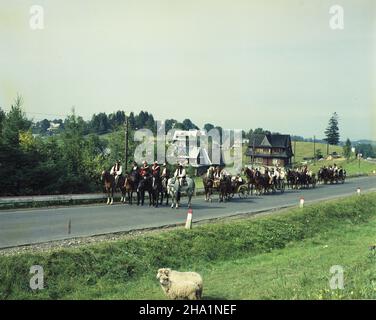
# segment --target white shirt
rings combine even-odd
[[[183,168],[180,174],[179,173],[179,169],[176,169],[175,173],[174,174],[175,179],[176,177],[181,178],[186,176],[186,172],[184,168]]]
[[[115,172],[117,176],[122,174],[122,167],[121,165],[119,166],[117,172],[115,169],[115,164],[111,169],[110,173],[112,176]]]

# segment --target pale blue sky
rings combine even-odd
[[[66,115],[74,105],[77,113],[87,119],[94,113],[123,109],[138,112],[143,109],[152,112],[158,119],[173,118],[180,120],[190,118],[199,125],[210,122],[229,128],[249,128],[262,127],[285,133],[322,137],[329,117],[334,110],[340,115],[341,139],[376,138],[376,75],[375,71],[376,1],[370,0],[353,1],[301,0],[266,1],[220,0],[123,0],[119,1],[77,0],[54,1],[50,0],[0,0],[0,106],[7,109],[18,92],[25,99],[25,110],[37,119],[45,117],[36,113]],[[29,7],[34,4],[43,5],[45,12],[45,30],[33,31],[29,28]],[[345,13],[345,27],[342,31],[329,29],[329,7],[335,4],[343,5]]]

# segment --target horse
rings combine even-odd
[[[132,205],[133,195],[134,192],[137,192],[137,188],[139,179],[139,175],[137,171],[132,171],[131,173],[126,175],[124,184],[125,192],[127,193],[128,201],[129,204]]]
[[[151,187],[152,203],[154,207],[158,207],[159,200],[160,194],[161,196],[161,205],[163,201],[163,187],[161,178],[159,174],[160,173],[156,173],[151,176]]]
[[[104,179],[104,187],[107,193],[107,204],[108,204],[112,205],[114,200],[113,201],[113,197],[114,191],[115,193],[117,189],[120,189],[122,195],[121,198],[121,202],[125,203],[126,197],[126,193],[124,185],[125,181],[125,177],[121,175],[119,177],[116,182],[115,176],[110,174],[111,173],[106,170],[102,172],[101,178],[102,182]]]
[[[219,202],[221,202],[229,200],[229,195],[231,191],[231,178],[228,176],[221,176],[220,180],[219,181]]]
[[[160,204],[164,204],[163,203],[164,196],[166,199],[166,206],[168,206],[169,199],[168,184],[168,177],[163,177],[162,180],[162,186],[161,197]]]
[[[250,167],[244,167],[242,171],[245,175],[247,180],[248,191],[248,195],[249,194],[253,195],[253,191],[255,184],[255,172],[254,170],[249,168]]]
[[[286,178],[287,180],[287,184],[289,188],[293,189],[297,189],[298,187],[298,176],[297,172],[296,172],[292,170],[288,169]]]
[[[178,208],[180,204],[180,200],[181,192],[185,192],[187,194],[188,200],[188,207],[191,208],[191,200],[193,195],[195,191],[195,183],[193,179],[189,177],[185,178],[186,182],[184,185],[180,186],[180,184],[179,180],[175,177],[168,179],[168,189],[171,196],[172,202],[171,208],[175,208],[174,207]]]
[[[107,205],[112,205],[113,203],[113,196],[115,188],[115,177],[112,175],[111,175],[109,171],[105,170],[104,170],[101,175],[101,181],[105,182],[104,183],[104,187],[105,191],[107,194]]]
[[[137,205],[140,205],[140,201],[142,206],[143,204],[144,206],[145,192],[148,192],[149,196],[149,206],[153,205],[152,204],[152,185],[151,176],[143,176],[145,177],[141,177],[138,183],[137,190]]]
[[[265,173],[263,174],[259,171],[257,169],[254,175],[255,182],[254,187],[255,185],[256,194],[260,195],[266,193],[269,189],[269,176]]]
[[[205,197],[205,201],[209,201],[212,202],[212,200],[211,196],[213,193],[213,188],[214,182],[213,178],[208,177],[206,174],[202,177],[202,180],[204,188]]]

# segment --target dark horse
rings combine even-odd
[[[255,179],[255,170],[248,167],[244,167],[243,170],[244,173],[246,177],[247,181],[248,190],[248,194],[253,195],[253,190],[256,182]]]
[[[122,194],[121,201],[121,202],[125,202],[125,189],[124,184],[125,180],[124,176],[120,176],[118,179],[117,184],[115,184],[115,177],[112,175],[106,170],[102,172],[101,179],[104,183],[104,187],[105,191],[107,194],[107,204],[108,204],[112,205],[114,200],[113,199],[114,192],[116,192],[116,189],[119,188]]]
[[[152,199],[152,203],[154,207],[158,207],[159,199],[161,196],[161,205],[163,201],[163,195],[164,191],[162,183],[162,180],[159,174],[160,173],[156,173],[151,176],[151,189]]]
[[[107,194],[107,204],[113,204],[113,196],[115,188],[115,180],[114,176],[110,174],[107,170],[106,170],[102,172],[101,177],[101,181],[105,182],[104,183],[104,187],[105,191]]]
[[[149,206],[153,205],[152,204],[152,177],[148,175],[149,176],[140,177],[137,188],[137,205],[140,205],[140,201],[142,206],[143,204],[144,206],[145,192],[148,192],[149,196]]]
[[[204,188],[205,196],[205,201],[209,201],[212,202],[212,200],[211,196],[213,193],[213,187],[214,181],[212,177],[209,177],[205,174],[202,178]]]
[[[231,187],[231,178],[228,176],[222,176],[219,181],[219,202],[227,201],[230,199]]]
[[[139,180],[139,173],[136,171],[132,171],[131,173],[126,175],[125,178],[124,186],[126,194],[127,194],[128,202],[128,203],[132,205],[133,197],[133,193],[136,192],[137,194],[137,188]]]

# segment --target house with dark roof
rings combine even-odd
[[[268,166],[288,166],[292,163],[291,159],[293,155],[291,143],[291,139],[290,135],[274,134],[254,134],[249,141],[249,143],[246,154],[249,160],[249,164]]]

